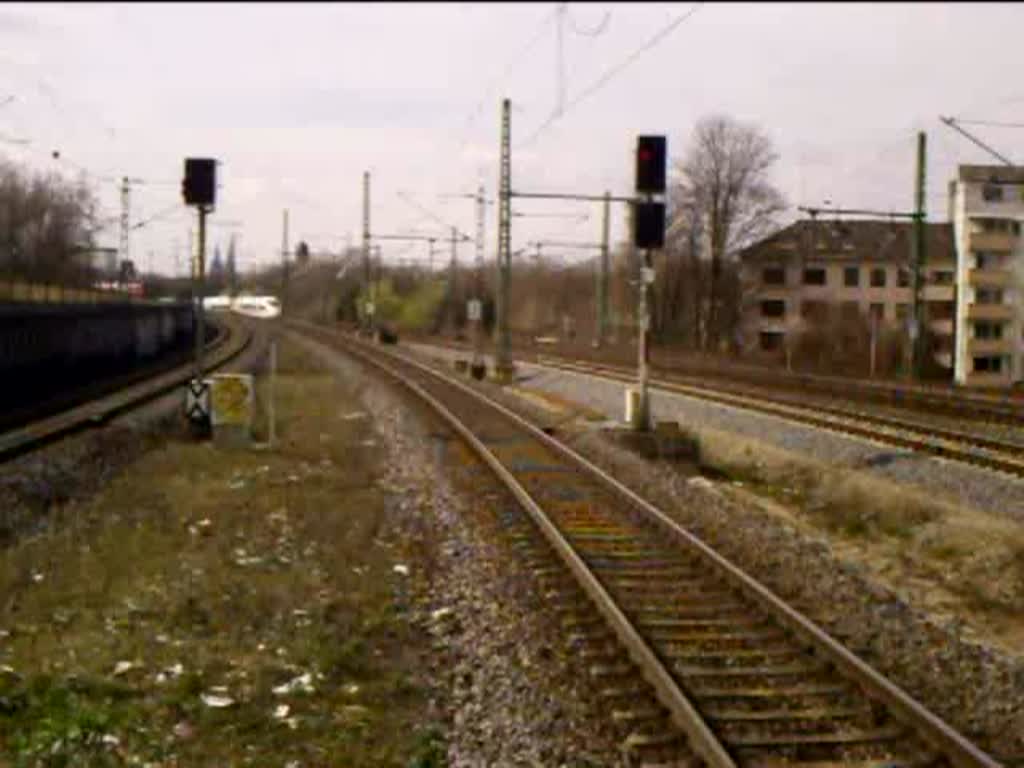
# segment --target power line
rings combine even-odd
[[[607,11],[597,28],[593,30],[585,30],[578,28],[573,20],[571,15],[567,11],[566,16],[574,33],[582,36],[595,38],[603,34],[606,30],[611,17],[611,11]]]
[[[463,242],[472,242],[473,238],[470,237],[457,228],[446,222],[424,207],[412,199],[406,192],[399,190],[397,193],[400,198],[417,209],[423,214],[448,229],[455,229]]]
[[[1024,128],[1024,123],[1005,122],[981,120],[967,120],[957,118],[956,122],[963,124],[969,124],[995,127]]]
[[[586,99],[598,91],[617,75],[625,69],[644,53],[654,47],[669,35],[684,22],[694,15],[704,3],[699,1],[689,10],[669,23],[620,63],[609,70],[594,83],[575,98],[562,110],[557,111],[553,114],[523,142],[516,147],[521,148],[527,146],[552,124]]]
[[[529,41],[509,62],[497,77],[492,80],[486,89],[483,96],[473,109],[463,128],[463,132],[468,132],[482,112],[495,88],[512,70],[521,60],[542,38],[550,21],[558,15],[559,11],[557,7],[555,10],[544,17],[536,33]],[[459,147],[460,153],[468,141],[468,136],[463,139]]]
[[[179,202],[155,214],[147,219],[132,225],[130,229],[133,231],[142,228],[151,223],[162,218],[174,213],[180,213],[185,210],[180,202]]]

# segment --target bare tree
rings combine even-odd
[[[90,265],[87,257],[92,253],[96,202],[84,183],[74,184],[55,176],[29,175],[24,169],[0,160],[0,270],[10,276],[70,284],[89,281]]]
[[[775,217],[786,208],[782,195],[769,181],[769,172],[778,157],[768,136],[757,126],[739,122],[727,116],[715,115],[702,119],[697,125],[694,138],[683,160],[676,163],[677,179],[671,194],[677,206],[692,219],[691,229],[701,226],[711,266],[707,295],[707,314],[704,322],[703,347],[718,350],[724,335],[731,340],[737,317],[737,307],[730,307],[725,300],[726,285],[723,279],[723,265],[743,247],[768,232],[775,225]]]

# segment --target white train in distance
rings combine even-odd
[[[230,311],[251,317],[262,318],[275,318],[281,314],[280,304],[277,298],[272,296],[258,296],[242,295],[234,297],[222,296],[205,297],[203,301],[204,309],[210,311]]]

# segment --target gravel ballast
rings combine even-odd
[[[392,517],[405,539],[418,543],[421,556],[409,562],[412,620],[432,637],[436,653],[431,663],[438,708],[445,714],[448,764],[452,768],[484,766],[624,766],[623,757],[591,690],[582,663],[565,650],[563,636],[543,602],[532,576],[502,540],[493,518],[495,509],[514,502],[500,491],[484,496],[469,497],[454,476],[461,466],[450,457],[448,430],[393,386],[380,386],[381,374],[370,373],[359,363],[314,343],[308,347],[324,357],[338,374],[367,381],[363,397],[389,458],[385,481],[398,509]],[[460,469],[480,475],[480,466]]]
[[[801,425],[781,418],[685,396],[651,389],[652,414],[655,419],[676,421],[692,430],[710,429],[733,434],[823,462],[860,471],[946,498],[950,502],[1001,515],[1024,522],[1024,481],[1009,475],[857,438]],[[563,371],[527,363],[516,363],[521,386],[563,397],[600,411],[615,419],[622,419],[624,412],[624,384],[594,376]],[[422,354],[444,359],[466,356],[463,352],[418,344],[409,346]]]
[[[706,480],[682,482],[676,469],[649,462],[610,443],[593,430],[562,423],[559,436],[586,457],[642,495],[808,615],[857,654],[985,750],[1004,760],[1024,757],[1024,660],[965,638],[955,620],[940,624],[870,577],[868,569],[839,557],[825,538],[807,534],[764,513],[761,509],[729,498]],[[621,406],[622,384],[595,382],[593,387],[580,387],[579,377],[545,371],[543,387],[534,378],[524,384],[615,414]],[[479,386],[509,407],[543,424],[559,419],[488,383]],[[767,442],[786,429],[799,430],[774,419],[763,424],[763,439]],[[950,463],[924,459],[920,463],[933,462],[936,474],[949,471]],[[813,437],[827,444],[832,436],[819,432]],[[707,405],[709,419],[724,408]],[[744,413],[733,418],[754,421],[755,415]],[[535,369],[524,364],[520,372],[524,377]],[[862,451],[881,451],[865,442]],[[430,348],[429,356],[447,357]],[[980,473],[991,483],[992,473]],[[864,442],[836,437],[847,443]]]

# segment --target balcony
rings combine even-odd
[[[954,292],[955,286],[951,285],[939,285],[927,284],[923,286],[922,296],[924,301],[929,302],[950,302],[954,301]]]
[[[1011,233],[1005,232],[980,232],[976,233],[970,233],[968,239],[968,247],[970,251],[987,251],[1008,253],[1013,251],[1015,248],[1017,237]]]
[[[752,298],[757,301],[768,300],[784,300],[790,297],[792,291],[785,286],[771,285],[758,286],[752,293]]]
[[[966,379],[966,385],[970,387],[1005,387],[1011,384],[1010,373],[968,373]]]
[[[967,271],[967,281],[970,285],[980,287],[995,287],[1000,288],[1010,286],[1013,276],[1011,270],[999,269],[987,269],[971,269]]]
[[[788,324],[785,318],[767,318],[759,317],[754,325],[758,332],[785,333],[788,329]]]
[[[1013,319],[1016,313],[1016,307],[1006,304],[968,304],[967,317],[971,320],[1009,320]]]
[[[992,339],[968,338],[967,345],[968,354],[972,356],[1007,355],[1013,353],[1013,344],[1010,338]]]

